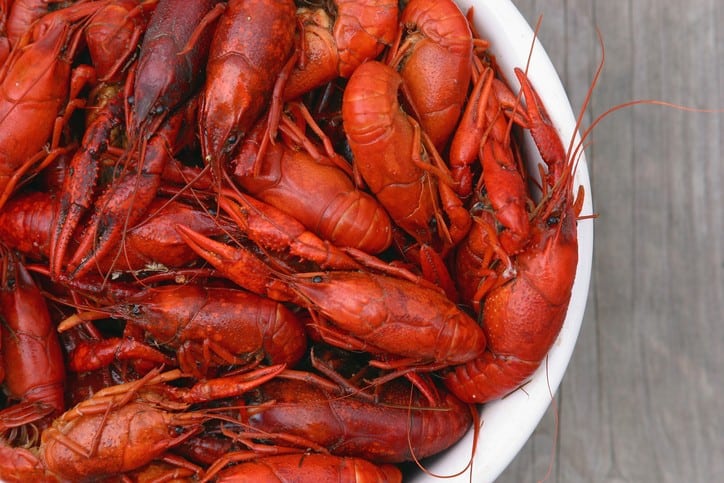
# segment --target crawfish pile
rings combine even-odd
[[[475,405],[497,399],[521,386],[539,365],[558,334],[566,312],[577,263],[576,221],[582,196],[573,196],[573,166],[524,72],[515,70],[523,90],[514,92],[503,82],[487,46],[453,2],[436,0],[303,2],[259,0],[111,0],[64,2],[13,0],[0,3],[0,169],[1,345],[0,476],[6,480],[179,479],[279,479],[400,481],[402,472],[393,464],[425,458],[450,446],[475,423]],[[528,177],[515,139],[525,130],[531,133],[547,166],[540,183]]]

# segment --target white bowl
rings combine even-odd
[[[578,239],[579,259],[570,303],[563,327],[547,358],[527,385],[502,399],[482,406],[480,412],[482,425],[473,462],[472,481],[483,482],[495,480],[514,458],[533,432],[550,404],[567,368],[582,323],[590,281],[593,245],[593,224],[591,219],[578,221]],[[530,26],[510,0],[456,0],[463,13],[474,6],[474,24],[481,36],[491,42],[490,48],[511,87],[517,89],[519,85],[513,73],[514,66],[525,69],[534,35]],[[528,76],[543,102],[566,147],[575,130],[576,118],[556,70],[540,43],[536,38],[528,72]],[[471,430],[462,440],[442,454],[425,463],[425,467],[435,475],[450,475],[460,472],[470,461],[473,434]],[[592,213],[591,189],[586,162],[582,156],[578,165],[574,180],[586,190],[582,215]],[[531,138],[527,136],[524,148],[530,168],[541,162]],[[406,481],[422,482],[442,480],[420,472],[405,477]],[[470,470],[445,482],[471,482]]]

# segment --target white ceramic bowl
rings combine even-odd
[[[483,425],[480,433],[472,470],[472,482],[486,482],[495,480],[514,458],[533,432],[550,404],[567,368],[582,323],[591,273],[593,242],[593,222],[589,219],[578,222],[579,260],[570,303],[563,327],[547,358],[523,390],[518,390],[503,399],[482,406],[480,412]],[[511,87],[517,89],[519,85],[513,73],[513,67],[525,68],[533,40],[533,30],[510,0],[456,0],[465,14],[470,6],[474,6],[474,23],[481,36],[491,42],[491,50]],[[528,76],[541,98],[566,148],[575,130],[576,119],[556,70],[537,39],[531,57]],[[470,460],[473,434],[471,430],[463,439],[450,449],[426,463],[426,468],[436,475],[451,475],[459,472]],[[591,188],[585,158],[581,158],[575,176],[575,183],[584,187],[586,196],[582,214],[592,214]],[[422,482],[426,481],[471,482],[470,470],[454,478],[441,480],[420,472],[406,477],[406,481]],[[528,162],[534,165],[541,162],[531,138],[526,138],[524,149]]]

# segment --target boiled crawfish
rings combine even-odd
[[[30,31],[26,34],[27,39],[14,48],[0,71],[0,209],[21,183],[23,176],[48,154],[43,148],[50,140],[51,148],[58,148],[60,134],[56,126],[56,118],[72,113],[72,106],[86,80],[93,76],[89,66],[72,67],[78,47],[78,37],[82,19],[92,15],[103,2],[80,3],[67,13],[57,15],[38,31],[43,33],[31,41]]]
[[[402,77],[391,67],[376,61],[369,61],[358,68],[351,77],[344,94],[342,112],[346,133],[355,162],[355,167],[371,191],[388,211],[395,222],[420,243],[452,246],[463,237],[470,225],[469,215],[452,191],[445,166],[437,154],[433,145],[428,142],[423,142],[424,134],[417,122],[404,112],[397,99],[397,94],[404,82]],[[450,223],[443,216],[443,206]]]
[[[190,246],[231,280],[252,291],[282,301],[292,301],[317,313],[329,320],[344,333],[339,335],[338,344],[344,341],[360,347],[369,347],[373,350],[408,358],[414,363],[447,365],[476,358],[485,346],[485,339],[476,322],[447,298],[443,292],[432,286],[393,275],[368,271],[335,271],[293,274],[289,275],[277,273],[245,248],[228,246],[198,234],[184,226],[178,225],[177,230]],[[335,329],[324,329],[331,334]],[[401,340],[400,333],[408,334]]]
[[[57,416],[65,410],[64,389],[66,374],[60,343],[44,296],[31,275],[17,256],[3,252],[5,273],[0,274],[3,283],[0,289],[0,362],[4,370],[2,383],[6,394],[11,400],[20,401],[21,405],[0,410],[0,433],[12,426],[36,422],[41,429],[50,421],[38,421],[50,414]]]
[[[378,466],[363,459],[359,458],[313,454],[307,455],[293,455],[271,456],[241,463],[224,470],[214,476],[217,482],[245,482],[268,481],[272,478],[284,483],[299,481],[300,477],[313,481],[340,481],[360,483],[401,483],[402,477],[400,470],[392,465],[384,465]]]
[[[502,397],[524,383],[539,366],[558,335],[564,321],[571,295],[578,260],[577,221],[582,206],[583,192],[573,193],[573,180],[575,159],[568,159],[559,137],[555,133],[535,92],[523,72],[516,69],[516,74],[524,87],[529,114],[535,117],[537,128],[532,133],[544,159],[551,167],[547,185],[542,199],[533,211],[531,225],[531,237],[524,250],[512,257],[514,276],[490,290],[481,306],[482,322],[489,344],[482,357],[452,369],[446,376],[445,383],[450,390],[464,401],[481,403]]]
[[[340,247],[353,247],[372,254],[380,253],[391,246],[393,233],[390,217],[378,200],[365,191],[356,188],[349,176],[328,157],[315,149],[312,155],[309,143],[306,150],[283,140],[267,147],[262,159],[258,161],[260,165],[259,172],[254,174],[252,169],[262,144],[266,123],[258,123],[244,140],[232,162],[234,168],[233,179],[246,192],[286,213],[322,238]],[[308,193],[312,191],[316,194],[312,197]]]
[[[290,56],[294,45],[295,25],[295,10],[292,0],[263,1],[259,0],[249,1],[231,0],[222,14],[214,34],[206,70],[206,79],[201,97],[201,104],[198,121],[203,160],[209,165],[218,183],[226,177],[222,174],[236,146],[246,135],[271,99],[275,84]]]
[[[340,77],[347,78],[365,61],[377,58],[386,46],[391,45],[397,35],[399,24],[399,15],[398,2],[393,0],[370,0],[360,1],[340,0],[333,2],[334,16],[324,8],[302,7],[298,8],[297,15],[303,31],[303,41],[302,54],[291,72],[284,88],[284,98],[290,100],[301,96]]]
[[[245,398],[250,405],[242,414],[242,420],[255,429],[276,434],[291,434],[325,447],[334,455],[360,457],[376,463],[396,463],[424,458],[442,451],[461,438],[474,422],[470,410],[450,393],[443,392],[434,405],[424,399],[419,391],[413,389],[402,381],[392,381],[376,388],[374,399],[364,398],[355,393],[345,394],[339,386],[317,383],[317,378],[309,375],[302,380],[298,374],[294,379],[277,378],[248,393]],[[384,444],[379,443],[384,434]]]
[[[211,374],[210,368],[246,363],[258,355],[273,364],[296,365],[306,351],[306,341],[302,321],[288,307],[245,291],[221,287],[204,287],[191,283],[182,285],[158,287],[138,292],[115,306],[103,308],[103,312],[127,321],[126,329],[139,329],[159,345],[174,349],[180,369],[201,379]],[[142,359],[146,357],[151,362],[168,364],[167,357],[133,337],[89,341],[78,346],[69,356],[69,365],[72,370],[87,371],[107,365],[117,359]],[[61,324],[58,330],[65,331],[75,323],[76,319]]]
[[[187,389],[177,388],[164,384],[182,377],[179,371],[163,373],[154,370],[141,380],[110,387],[100,391],[88,400],[67,411],[43,432],[37,456],[28,450],[0,445],[0,453],[4,456],[0,465],[0,474],[5,478],[69,480],[77,481],[115,475],[137,469],[160,457],[169,449],[200,431],[202,422],[212,417],[203,412],[187,411],[189,404],[238,395],[272,378],[284,369],[284,365],[258,369],[249,373],[199,383]]]
[[[152,202],[149,208],[152,216],[126,232],[122,256],[116,260],[114,252],[97,261],[97,267],[103,274],[112,269],[117,273],[177,269],[193,263],[198,257],[176,232],[175,225],[181,223],[209,236],[218,236],[235,231],[234,225],[230,222],[212,218],[192,205],[159,197]],[[51,257],[51,232],[56,227],[54,223],[58,209],[58,200],[51,197],[48,193],[28,191],[13,197],[4,209],[0,211],[0,242],[13,249],[17,250],[34,262],[41,262]],[[77,240],[71,239],[71,247],[77,250]]]
[[[405,29],[400,34],[408,33],[400,47],[392,52],[395,56],[390,62],[394,65],[400,64],[400,74],[404,80],[410,101],[422,127],[438,150],[443,149],[455,127],[463,107],[471,76],[473,49],[473,38],[466,18],[453,0],[411,0],[402,12],[400,20]]]

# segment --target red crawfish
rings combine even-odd
[[[127,233],[125,239],[124,251],[118,260],[114,259],[114,252],[98,261],[98,268],[103,274],[112,269],[118,272],[156,271],[184,267],[199,258],[176,232],[175,225],[181,223],[190,226],[208,236],[217,236],[234,231],[234,225],[221,219],[214,219],[198,209],[182,202],[157,197],[150,205],[148,219],[131,228]],[[47,260],[51,252],[51,231],[56,226],[54,222],[58,208],[58,202],[48,192],[27,192],[14,196],[0,213],[0,242],[20,252],[34,261]],[[71,247],[75,248],[77,241],[74,237],[71,241]]]
[[[90,56],[99,81],[104,82],[121,82],[124,77],[126,68],[130,65],[135,55],[140,41],[146,29],[150,16],[159,0],[115,0],[102,7],[91,17],[84,29],[84,35]]]
[[[57,12],[52,21],[43,25],[42,34],[33,41],[27,41],[13,50],[0,71],[0,209],[20,183],[23,175],[48,154],[43,148],[49,140],[51,149],[59,147],[59,133],[56,128],[56,118],[62,114],[68,115],[72,110],[68,101],[76,98],[85,80],[94,77],[89,66],[72,67],[78,44],[80,22],[98,9],[104,2],[80,3],[76,7]]]
[[[387,210],[394,221],[418,242],[434,246],[442,244],[448,248],[461,239],[470,227],[470,216],[451,188],[452,181],[444,163],[421,130],[419,124],[402,109],[398,100],[398,91],[402,88],[404,81],[394,69],[378,61],[370,61],[361,65],[350,78],[343,96],[342,115],[347,138],[354,157],[355,167],[371,191]]]
[[[251,169],[261,145],[264,132],[264,123],[258,123],[241,145],[238,153],[232,161],[234,169],[233,180],[249,194],[291,216],[320,237],[339,247],[353,247],[372,254],[380,253],[389,247],[392,241],[392,228],[389,215],[378,201],[367,193],[355,187],[351,179],[328,157],[316,151],[316,156],[304,149],[299,149],[282,140],[266,147],[258,174],[252,175]]]
[[[250,453],[249,460],[230,467],[214,475],[206,474],[205,481],[213,476],[216,482],[243,482],[276,481],[282,483],[290,483],[300,481],[318,481],[364,483],[401,483],[402,475],[399,469],[392,465],[376,465],[360,458],[335,456],[318,454],[294,454],[256,458]]]
[[[4,270],[0,292],[0,352],[4,375],[3,388],[9,399],[15,401],[34,403],[41,403],[47,410],[39,406],[25,406],[26,419],[30,422],[43,416],[50,412],[54,415],[60,415],[65,409],[64,393],[65,381],[65,366],[60,344],[45,298],[24,265],[16,256],[6,251],[0,254]],[[7,418],[12,417],[18,420],[18,408],[11,407],[0,412],[0,426],[7,426]]]
[[[0,3],[0,65],[4,65],[5,62],[11,51],[11,44],[6,32],[7,17],[9,0],[2,0]]]
[[[254,429],[274,434],[289,434],[311,441],[338,456],[355,456],[377,463],[397,463],[419,459],[438,453],[458,441],[472,425],[472,409],[447,391],[443,391],[435,405],[422,398],[420,392],[412,389],[409,383],[400,379],[376,386],[374,399],[362,398],[353,393],[344,395],[339,387],[315,384],[315,378],[291,379],[280,377],[263,385],[243,397],[249,405],[241,413],[241,421]]]
[[[181,370],[201,378],[220,366],[244,364],[258,356],[273,364],[295,365],[306,352],[306,338],[302,321],[296,314],[282,304],[242,290],[219,287],[206,287],[190,284],[149,288],[129,297],[117,305],[103,308],[99,315],[106,314],[126,320],[126,327],[138,330],[157,346],[173,350]],[[69,356],[71,369],[77,371],[93,370],[119,360],[148,358],[151,363],[168,363],[167,357],[142,341],[125,338],[111,338],[81,343]],[[59,330],[64,331],[71,327],[69,323],[59,325]]]
[[[386,274],[367,271],[337,271],[293,274],[288,275],[275,272],[246,248],[229,246],[200,235],[180,225],[176,228],[190,246],[228,278],[247,289],[280,301],[292,301],[326,318],[342,333],[339,339],[359,339],[373,351],[409,358],[412,364],[431,364],[448,365],[476,358],[485,347],[485,338],[476,322],[447,298],[445,294],[430,284]],[[325,332],[334,333],[334,329],[324,327]]]
[[[506,84],[496,77],[495,65],[487,66],[476,57],[474,73],[477,78],[462,116],[450,143],[449,160],[451,175],[455,181],[455,190],[461,197],[468,198],[472,191],[472,165],[478,158],[482,164],[495,169],[491,161],[501,158],[502,169],[510,171],[512,176],[522,170],[517,159],[513,159],[513,152],[500,154],[500,151],[512,151],[512,138],[510,134],[511,125],[509,119],[522,126],[529,127],[530,121],[517,98]],[[507,189],[512,189],[515,195],[519,189],[508,181],[498,191],[505,193]],[[477,188],[484,181],[479,179]],[[489,188],[494,189],[493,182]]]
[[[192,141],[193,131],[184,129],[196,113],[195,104],[192,100],[165,119],[161,125],[150,137],[142,143],[142,149],[137,160],[133,160],[120,177],[111,183],[95,203],[95,211],[78,247],[68,262],[67,269],[71,277],[80,277],[96,266],[98,261],[110,254],[120,245],[116,256],[121,257],[125,240],[124,236],[128,227],[133,227],[147,215],[149,206],[156,197],[162,182],[162,175],[166,166],[172,157]],[[60,227],[62,236],[67,235],[77,224],[77,220],[66,220]],[[57,262],[62,259],[63,251],[53,256],[53,261]],[[79,178],[81,174],[77,173],[72,178]],[[85,158],[81,160],[84,164],[88,162]],[[83,176],[89,171],[85,169]]]
[[[266,108],[272,96],[275,82],[289,59],[294,45],[296,20],[294,3],[290,0],[231,0],[219,19],[215,30],[206,69],[206,79],[202,90],[198,121],[199,134],[204,162],[209,165],[218,184],[225,178],[221,173],[234,150]]]
[[[50,0],[6,0],[3,10],[7,17],[5,28],[8,40],[11,46],[16,46],[22,37],[31,27],[35,22],[47,14],[50,10],[54,3],[62,3],[62,2]]]
[[[195,104],[188,101],[196,91],[201,81],[198,75],[207,59],[211,35],[207,32],[196,33],[197,25],[209,12],[217,2],[213,0],[186,2],[175,0],[159,0],[148,23],[135,67],[127,77],[123,97],[126,104],[125,115],[128,146],[121,160],[127,169],[123,178],[109,188],[99,202],[91,228],[87,232],[81,245],[69,262],[70,277],[80,277],[89,270],[121,239],[126,228],[135,224],[144,215],[160,184],[160,177],[166,165],[182,143],[178,141],[183,116],[194,109]],[[91,160],[83,162],[84,169],[77,173],[86,185],[93,185],[89,180],[93,175]],[[63,259],[64,250],[56,250],[53,260],[53,273],[58,274],[58,262]],[[64,223],[57,227],[64,232],[58,237],[64,238],[75,228],[74,224]],[[77,198],[88,198],[88,189],[71,192]]]
[[[468,173],[474,146],[478,146],[478,154],[483,170],[475,194],[477,200],[472,209],[475,223],[469,234],[458,247],[455,264],[460,289],[466,299],[477,311],[481,300],[490,290],[508,280],[516,272],[509,258],[526,247],[531,235],[530,208],[534,203],[528,192],[526,177],[519,154],[511,140],[510,128],[512,121],[532,133],[550,172],[544,176],[548,188],[552,188],[563,170],[565,155],[563,148],[534,90],[521,71],[516,69],[527,104],[523,106],[510,89],[495,77],[492,68],[486,68],[478,81],[461,123],[462,128],[455,135],[451,149],[451,162],[458,168],[457,173]],[[490,268],[495,265],[499,266],[494,270]]]
[[[219,205],[238,225],[247,237],[260,246],[278,253],[286,251],[305,260],[310,261],[323,268],[334,267],[340,269],[359,269],[361,265],[345,252],[310,232],[298,221],[284,212],[251,197],[231,190],[223,190],[217,200]]]
[[[464,401],[480,403],[499,398],[514,390],[527,380],[539,366],[557,337],[565,318],[575,277],[578,256],[577,233],[577,218],[582,206],[583,192],[574,195],[573,188],[574,160],[567,160],[561,141],[545,116],[542,104],[537,104],[544,127],[532,133],[537,145],[550,165],[553,173],[558,173],[553,185],[544,189],[543,198],[532,212],[530,240],[523,251],[511,257],[515,275],[503,284],[489,291],[482,305],[482,325],[488,339],[488,347],[481,357],[452,369],[446,374],[445,383],[450,390]],[[515,70],[520,81],[530,93],[532,88],[521,71]]]
[[[458,173],[458,187],[464,191],[470,189],[471,173],[470,164],[477,156],[483,169],[476,187],[470,210],[474,223],[467,235],[457,247],[454,265],[457,276],[457,283],[464,300],[478,312],[480,302],[491,289],[503,283],[516,273],[509,258],[526,247],[531,236],[530,207],[534,204],[528,192],[526,176],[520,157],[511,136],[509,116],[518,123],[525,126],[532,125],[527,112],[523,111],[518,101],[505,85],[494,77],[493,69],[487,68],[476,84],[459,129],[453,139],[450,158],[454,173]],[[506,115],[504,109],[511,109]]]
[[[95,200],[94,196],[97,182],[100,172],[99,166],[101,158],[112,145],[112,132],[121,125],[124,112],[124,100],[120,91],[99,108],[94,119],[85,130],[80,148],[75,152],[68,166],[73,175],[64,177],[63,184],[58,197],[59,201],[55,226],[51,233],[50,272],[56,276],[61,274],[61,264],[66,263],[65,256],[72,237],[79,225],[83,216],[94,204]]]
[[[500,226],[500,242],[507,252],[513,254],[524,247],[530,234],[529,221],[529,198],[525,175],[519,154],[511,140],[511,124],[508,117],[517,123],[532,130],[536,128],[542,121],[530,117],[528,112],[523,111],[518,100],[512,92],[499,80],[494,78],[493,70],[488,69],[481,77],[478,83],[483,85],[483,90],[470,106],[478,110],[478,126],[473,130],[460,129],[459,133],[475,133],[466,141],[478,146],[478,155],[482,168],[482,173],[478,184],[484,186],[486,202],[490,204],[495,219]]]
[[[577,212],[570,196],[557,194],[552,200],[541,205],[534,217],[531,242],[526,249],[515,257],[514,264],[516,275],[508,282],[490,292],[482,305],[483,326],[489,341],[488,350],[479,358],[455,368],[446,376],[446,384],[451,391],[465,401],[481,403],[504,396],[527,380],[538,367],[558,335],[567,311],[577,264],[576,220]]]
[[[0,453],[7,457],[0,460],[0,475],[4,478],[20,474],[38,480],[83,481],[117,475],[138,469],[155,460],[163,458],[169,449],[201,431],[202,423],[211,417],[202,411],[188,411],[190,404],[239,395],[274,377],[286,367],[282,365],[258,369],[247,373],[204,381],[187,388],[169,386],[166,382],[178,380],[182,375],[178,370],[162,373],[154,370],[141,380],[106,388],[67,411],[42,433],[37,455],[21,448],[0,447]]]
[[[390,46],[396,38],[399,26],[399,9],[397,0],[368,0],[362,1],[338,0],[333,2],[334,15],[323,8],[301,7],[297,10],[297,16],[302,26],[304,39],[300,58],[290,74],[284,90],[284,98],[290,100],[327,83],[339,77],[348,78],[357,67],[364,62],[378,57],[386,46]]]
[[[472,70],[473,40],[468,21],[453,0],[411,0],[402,11],[401,18],[403,42],[398,49],[393,49],[391,65],[398,66],[406,87],[406,91],[423,130],[427,133],[438,150],[444,148],[458,121],[466,98]]]
[[[207,60],[211,34],[207,31],[195,36],[197,24],[217,5],[217,0],[205,0],[190,2],[182,0],[159,0],[149,21],[142,42],[136,67],[128,77],[126,84],[127,114],[126,124],[131,145],[135,146],[155,131],[166,116],[191,97],[199,86],[201,78],[198,74]],[[193,44],[187,49],[187,44],[193,39]]]

